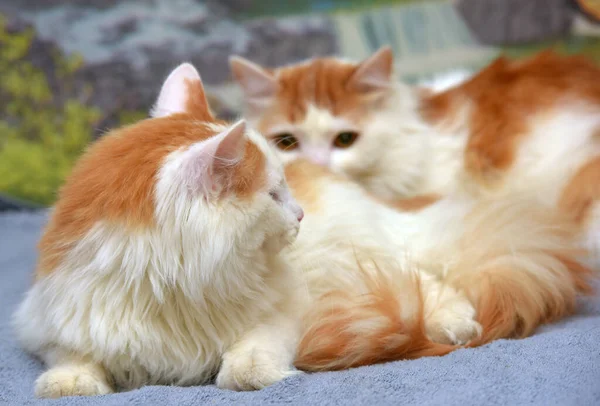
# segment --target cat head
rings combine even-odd
[[[181,65],[170,74],[163,85],[151,115],[155,124],[162,121],[168,126],[170,122],[185,134],[180,145],[173,145],[175,149],[165,157],[158,172],[158,179],[155,191],[157,220],[180,223],[190,213],[202,214],[205,222],[202,227],[216,228],[210,231],[214,239],[219,233],[226,238],[239,239],[275,252],[292,242],[296,236],[304,213],[292,196],[285,180],[282,163],[262,136],[255,131],[248,128],[243,120],[233,124],[228,124],[215,119],[210,111],[199,74],[193,66],[187,63]]]
[[[209,274],[234,253],[238,256],[256,252],[277,252],[296,238],[303,212],[290,193],[284,176],[282,164],[263,137],[247,127],[244,121],[231,124],[215,119],[209,108],[199,74],[191,64],[182,64],[171,73],[163,84],[150,118],[112,132],[100,138],[79,160],[61,191],[51,222],[40,244],[41,253],[40,274],[50,272],[58,267],[67,253],[65,248],[72,246],[76,249],[68,257],[85,262],[84,256],[94,252],[87,244],[100,246],[104,254],[90,261],[104,258],[104,265],[95,264],[99,269],[110,263],[110,258],[120,262],[119,250],[127,245],[122,242],[140,239],[153,248],[146,251],[133,244],[140,257],[152,253],[159,268],[172,268],[182,257],[191,274],[203,268]]]
[[[230,64],[234,77],[243,90],[246,114],[251,124],[276,145],[278,152],[285,161],[302,157],[329,168],[335,172],[349,175],[359,181],[366,177],[375,176],[383,153],[394,143],[398,143],[398,127],[396,123],[406,110],[410,110],[411,89],[397,82],[394,73],[392,52],[388,47],[384,47],[362,62],[354,63],[335,58],[320,58],[275,69],[263,68],[239,57],[231,57]]]

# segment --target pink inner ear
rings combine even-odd
[[[243,158],[247,139],[245,133],[246,125],[243,119],[231,127],[207,140],[191,146],[184,157],[185,161],[182,169],[184,178],[190,190],[195,193],[200,193],[207,197],[215,195],[228,188],[234,168]]]
[[[196,69],[190,63],[183,63],[173,70],[169,75],[162,86],[156,102],[151,112],[151,117],[163,117],[180,113],[188,113],[193,115],[197,118],[207,120],[212,118],[200,76]]]
[[[215,146],[209,139],[209,141],[196,144],[191,146],[185,153],[183,159],[183,163],[180,176],[183,182],[193,194],[210,195],[216,191],[217,186],[213,181],[213,174],[212,165]]]
[[[393,67],[393,56],[390,47],[383,47],[370,57],[361,63],[356,71],[352,76],[348,85],[359,91],[366,91],[381,90],[389,87],[392,79]]]
[[[243,157],[244,152],[247,139],[245,134],[246,130],[246,126],[245,121],[241,120],[226,131],[220,134],[223,138],[219,144],[215,154],[215,159],[223,162],[238,163]]]
[[[230,66],[234,76],[242,88],[249,102],[258,102],[273,97],[277,90],[277,81],[272,75],[257,65],[240,57],[232,56],[230,59]]]

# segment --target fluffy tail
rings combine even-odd
[[[480,204],[465,219],[465,224],[458,248],[461,252],[460,258],[446,277],[445,281],[465,293],[476,307],[478,320],[483,328],[482,336],[470,344],[475,347],[499,338],[521,338],[532,334],[539,325],[555,321],[575,311],[577,295],[594,293],[590,281],[593,272],[577,260],[586,254],[578,243],[578,232],[576,226],[558,212],[532,200],[519,198]]]
[[[426,337],[424,322],[424,305],[418,275],[414,274],[403,274],[399,279],[393,280],[380,272],[370,275],[363,271],[364,281],[369,293],[358,295],[347,289],[331,292],[321,297],[306,318],[307,328],[299,346],[299,350],[295,364],[298,368],[309,371],[337,370],[395,360],[415,358],[426,356],[444,355],[454,350],[456,346],[434,343]],[[410,293],[405,296],[398,293]]]
[[[452,264],[443,281],[466,294],[477,310],[477,320],[483,327],[481,336],[465,346],[470,347],[482,345],[498,338],[523,337],[529,335],[541,324],[553,321],[574,312],[577,294],[588,294],[593,291],[588,279],[592,272],[574,259],[582,253],[575,248],[575,238],[569,223],[563,221],[555,211],[529,201],[518,199],[501,202],[481,203],[463,219],[459,232],[441,227],[438,232],[445,235],[439,240],[449,242],[442,247],[437,246],[432,254],[445,265]],[[296,365],[300,369],[312,371],[325,370],[336,370],[395,360],[444,355],[460,347],[432,342],[425,333],[424,302],[418,275],[406,273],[393,279],[380,272],[370,275],[363,272],[369,294],[356,295],[346,289],[329,293],[321,298],[307,317],[307,328],[300,344]]]

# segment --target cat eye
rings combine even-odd
[[[292,134],[288,133],[283,133],[277,135],[272,138],[274,141],[276,147],[282,150],[287,151],[293,150],[299,147],[298,140]]]
[[[358,134],[357,132],[349,131],[345,131],[347,132],[342,132],[338,134],[334,141],[334,146],[338,148],[347,148],[351,146],[356,140],[358,138]]]
[[[277,191],[270,191],[269,194],[273,200],[277,202],[281,202],[281,199]]]

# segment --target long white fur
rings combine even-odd
[[[63,348],[91,357],[106,368],[119,385],[129,389],[152,383],[187,385],[204,383],[219,370],[222,356],[247,333],[258,328],[265,322],[272,324],[269,337],[249,347],[267,348],[274,356],[272,378],[277,380],[291,373],[290,367],[294,352],[295,332],[293,324],[299,289],[294,275],[273,256],[266,254],[262,246],[267,238],[282,238],[278,235],[269,235],[273,214],[257,204],[242,211],[231,208],[223,215],[217,216],[198,201],[191,203],[179,198],[181,191],[172,193],[173,178],[169,174],[172,165],[178,165],[176,152],[164,166],[157,188],[157,216],[160,220],[160,229],[138,235],[131,235],[107,224],[99,224],[78,244],[61,267],[48,277],[37,282],[28,293],[15,318],[19,337],[26,349],[45,358],[47,349]],[[234,389],[249,389],[251,377],[233,378],[221,374],[221,385]],[[284,311],[292,321],[285,324],[273,321]],[[46,390],[43,379],[38,384],[38,394],[44,395]],[[240,356],[253,357],[252,352]],[[267,379],[262,385],[273,383]]]
[[[282,166],[263,138],[253,131],[247,131],[245,137],[262,149],[267,158],[268,190],[257,192],[253,199],[241,201],[234,196],[218,201],[203,198],[203,194],[189,188],[190,176],[201,182],[209,175],[189,172],[190,160],[208,159],[202,142],[171,153],[162,164],[156,180],[155,195],[155,227],[139,232],[127,231],[118,225],[100,221],[82,238],[53,272],[35,282],[13,317],[18,339],[26,350],[41,357],[50,368],[36,381],[36,394],[41,397],[105,394],[118,387],[128,389],[148,384],[167,384],[188,385],[206,383],[218,373],[216,381],[220,387],[238,390],[259,389],[295,373],[292,367],[305,291],[296,274],[279,258],[279,251],[294,240],[298,232],[299,207],[291,196],[283,179]],[[184,105],[185,87],[177,86],[160,98],[155,111],[178,112]],[[178,79],[176,70],[168,79],[173,82],[190,78],[189,70],[185,65]],[[236,129],[224,127],[213,128],[223,134]],[[270,190],[283,197],[274,202]]]
[[[453,195],[417,213],[397,212],[370,198],[360,186],[349,181],[315,180],[324,183],[319,189],[318,208],[308,212],[296,242],[283,252],[289,263],[304,273],[311,297],[315,300],[328,292],[342,290],[352,299],[371,292],[366,272],[378,281],[380,275],[395,283],[392,289],[405,307],[401,308],[403,320],[415,320],[421,310],[414,298],[417,292],[406,288],[415,286],[403,282],[416,278],[420,281],[424,302],[424,323],[427,334],[437,343],[464,343],[480,334],[482,328],[475,320],[476,312],[472,302],[484,288],[482,282],[488,273],[500,268],[506,277],[514,279],[521,277],[536,279],[547,291],[573,292],[575,288],[567,267],[551,254],[569,249],[572,242],[554,231],[555,223],[547,220],[554,210],[531,195],[508,196],[491,201],[473,199],[467,195]],[[347,326],[366,338],[372,333],[390,326],[387,318],[376,315]],[[472,280],[473,297],[466,298],[464,287],[454,286],[452,280],[458,277],[463,280]],[[321,304],[326,315],[327,302]]]
[[[335,117],[328,110],[311,106],[303,121],[295,124],[289,132],[299,137],[301,148],[290,151],[278,151],[284,160],[295,159],[301,156],[327,166],[335,172],[348,175],[378,196],[389,199],[426,194],[448,195],[457,191],[467,191],[479,196],[484,195],[498,196],[536,190],[540,198],[555,202],[571,176],[591,158],[600,156],[600,143],[595,135],[600,127],[600,111],[576,100],[562,100],[553,109],[528,117],[527,128],[531,129],[518,149],[516,163],[503,176],[502,187],[487,191],[476,185],[464,169],[464,155],[469,135],[469,123],[470,107],[468,103],[450,119],[436,125],[425,122],[420,115],[417,95],[414,89],[400,82],[390,82],[388,99],[376,109],[372,109],[368,120],[358,131],[361,135],[349,149],[332,149],[332,133],[341,117]],[[460,84],[469,79],[472,74],[469,70],[457,70],[440,74],[419,84],[435,92],[440,92]],[[600,244],[595,243],[598,230],[589,220],[583,239],[585,247],[600,257]],[[260,115],[250,115],[250,122],[254,124]]]
[[[370,292],[365,272],[376,278],[379,272],[397,282],[400,296],[405,297],[403,311],[404,320],[414,320],[420,311],[416,290],[402,290],[413,285],[402,283],[417,276],[423,287],[426,315],[425,326],[432,338],[444,342],[463,343],[480,333],[480,325],[474,320],[475,309],[466,297],[449,286],[445,286],[433,270],[451,263],[454,259],[451,246],[460,238],[464,217],[472,208],[472,202],[461,199],[447,203],[426,215],[399,212],[391,209],[370,198],[361,187],[354,183],[327,180],[318,197],[319,210],[308,211],[296,242],[284,252],[287,260],[295,268],[303,271],[313,301],[330,291],[343,290],[357,296]],[[356,325],[351,327],[374,332],[388,321],[377,317],[368,321],[368,325]],[[447,250],[430,261],[432,250],[443,246]],[[444,239],[436,228],[446,226],[451,228]]]

